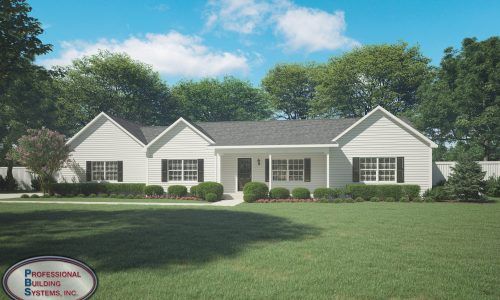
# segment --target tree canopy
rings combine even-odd
[[[318,94],[315,100],[315,112],[327,116],[358,117],[366,114],[378,105],[382,106],[393,113],[398,114],[415,108],[418,103],[417,92],[420,85],[429,76],[429,59],[423,56],[417,46],[410,47],[405,43],[394,44],[372,45],[357,48],[338,57],[332,58],[322,70],[319,77]]]
[[[483,158],[491,160],[500,158],[499,142],[500,138],[500,43],[499,37],[493,37],[483,41],[469,38],[463,40],[461,49],[446,48],[440,67],[435,72],[435,77],[425,82],[419,92],[422,102],[418,110],[416,121],[417,126],[432,138],[443,145],[447,144],[469,151],[478,148],[482,149],[482,154],[475,159]]]
[[[197,81],[182,81],[175,85],[172,90],[173,97],[180,103],[181,109],[181,115],[195,121],[216,121],[259,120],[269,118],[271,115],[267,99],[261,90],[252,86],[249,82],[240,80],[233,77],[225,77],[221,80],[208,78]]]

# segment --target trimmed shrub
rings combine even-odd
[[[245,193],[243,197],[244,201],[248,203],[252,203],[261,198],[257,197],[254,193]]]
[[[197,192],[198,194],[198,185],[194,185],[196,186],[191,186],[189,192],[191,196],[193,196],[197,197],[198,196]]]
[[[325,188],[318,188],[314,190],[313,195],[315,199],[333,199],[339,196],[340,196],[339,189]]]
[[[276,188],[272,188],[269,192],[269,198],[276,199],[287,199],[290,197],[290,193],[288,189],[281,187],[274,187]]]
[[[379,202],[380,201],[379,197],[373,196],[375,197],[371,197],[370,200],[372,202]]]
[[[206,200],[206,195],[209,193],[213,193],[217,195],[217,200],[221,200],[223,196],[223,185],[219,183],[215,182],[203,182],[198,185],[197,191],[198,195],[197,196],[205,200]]]
[[[399,200],[401,202],[410,202],[410,197],[406,195],[402,196]]]
[[[126,198],[131,199],[135,199],[138,197],[135,195],[130,194],[126,196],[128,197]]]
[[[302,199],[309,199],[311,198],[310,191],[306,188],[299,187],[292,190],[292,194],[293,198]]]
[[[432,199],[432,201],[443,201],[452,200],[453,197],[452,197],[447,189],[443,186],[436,186],[424,192],[423,197]]]
[[[333,203],[344,203],[345,201],[345,199],[343,198],[335,198],[334,200],[333,198]]]
[[[420,185],[400,184],[376,184],[372,185],[368,184],[349,184],[346,188],[346,193],[350,194],[353,198],[362,197],[365,199],[370,199],[373,197],[377,197],[383,200],[388,197],[391,197],[395,199],[399,199],[403,196],[407,196],[411,199],[418,197],[420,193]]]
[[[92,198],[93,198],[97,197],[97,194],[93,193],[88,196]]]
[[[355,201],[358,202],[364,202],[365,201],[364,198],[360,197],[355,198]]]
[[[40,198],[39,195],[35,194],[33,194],[29,197],[32,198]]]
[[[140,195],[144,193],[145,184],[139,183],[100,183],[89,182],[85,183],[53,183],[49,185],[49,189],[54,193],[63,195],[72,194],[82,194],[86,195],[95,194],[107,193],[109,194],[114,193]]]
[[[117,198],[122,199],[126,198],[128,196],[125,194],[119,194],[117,197]]]
[[[29,198],[31,197],[27,194],[23,194],[19,197],[22,198]]]
[[[102,194],[98,194],[98,197],[105,198],[109,197],[109,194],[105,193],[100,193]]]
[[[168,195],[172,195],[178,197],[182,197],[186,196],[188,191],[186,186],[180,185],[173,185],[168,187]]]
[[[213,193],[210,192],[205,195],[205,200],[209,202],[214,202],[218,201],[218,197],[217,194]]]
[[[144,187],[144,194],[148,196],[164,195],[164,190],[162,186],[158,185],[149,185]]]
[[[493,197],[500,197],[500,177],[490,177],[486,182],[486,195]]]
[[[78,194],[77,197],[85,197],[85,195],[83,194]]]
[[[244,195],[248,194],[252,194],[257,198],[254,200],[260,199],[267,198],[269,190],[266,184],[261,182],[250,182],[246,183],[243,189],[243,191]]]
[[[113,193],[108,196],[111,198],[117,198],[118,196],[119,195]]]
[[[386,197],[384,200],[384,201],[389,202],[395,202],[395,198],[391,197]]]

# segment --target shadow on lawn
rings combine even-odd
[[[77,211],[71,210],[43,211],[24,213],[0,213],[0,259],[3,264],[12,264],[23,258],[40,255],[59,255],[71,257],[85,261],[98,271],[109,271],[143,267],[153,268],[170,264],[183,264],[204,263],[218,257],[235,255],[251,243],[260,242],[302,239],[319,234],[319,229],[305,225],[294,223],[284,218],[262,214],[221,210],[179,209],[167,210]]]

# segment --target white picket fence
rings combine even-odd
[[[457,162],[443,161],[438,161],[433,163],[433,186],[441,181],[448,179],[452,172],[452,168]],[[482,170],[486,172],[485,179],[487,179],[490,177],[500,177],[500,161],[479,161],[479,163],[482,168]]]
[[[34,176],[24,167],[14,167],[12,172],[14,178],[22,189],[26,190],[30,190],[31,188],[31,181]],[[0,167],[0,174],[5,180],[5,178],[7,174],[7,167]]]

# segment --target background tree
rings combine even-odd
[[[422,87],[419,92],[422,103],[419,108],[415,124],[432,138],[443,145],[457,145],[467,151],[480,148],[482,153],[478,154],[474,159],[494,160],[500,158],[499,140],[500,136],[500,42],[498,37],[494,37],[479,42],[474,38],[464,39],[460,51],[450,48],[446,49],[440,67],[435,73],[434,79],[426,82]]]
[[[150,66],[131,59],[128,55],[104,52],[75,60],[71,66],[59,70],[61,75],[56,78],[58,90],[59,126],[68,134],[72,134],[86,124],[102,111],[133,121],[150,125],[165,125],[175,120],[178,114],[178,105],[172,97],[168,86]]]
[[[287,119],[305,119],[311,116],[311,103],[315,93],[315,88],[314,73],[318,67],[314,65],[292,64],[278,64],[270,70],[262,80],[262,87],[268,93],[272,107],[276,112],[279,117]]]
[[[42,191],[48,192],[48,184],[54,176],[63,166],[68,160],[70,152],[69,146],[65,144],[65,139],[63,135],[45,128],[40,129],[29,129],[26,134],[19,139],[16,146],[9,151],[9,159],[14,160],[18,162],[37,175],[40,180]]]
[[[23,0],[0,0],[0,91],[0,95],[4,93],[6,88],[10,85],[12,81],[28,67],[29,67],[37,55],[45,54],[51,50],[51,45],[42,43],[37,37],[44,32],[38,20],[28,15],[31,11],[31,7]]]
[[[261,90],[252,86],[249,82],[240,80],[233,77],[224,77],[223,80],[208,78],[197,81],[182,81],[173,87],[172,92],[173,96],[180,104],[182,108],[182,115],[194,121],[217,121],[240,120],[259,120],[269,118],[271,113],[269,109],[267,99]]]
[[[420,85],[429,76],[429,68],[428,64],[430,60],[421,54],[419,47],[410,47],[405,43],[390,45],[385,44],[381,45],[364,46],[353,50],[339,57],[332,58],[327,64],[319,78],[318,95],[314,101],[316,112],[327,116],[358,117],[366,114],[378,105],[382,106],[393,113],[398,114],[415,108],[418,103],[417,90]]]

